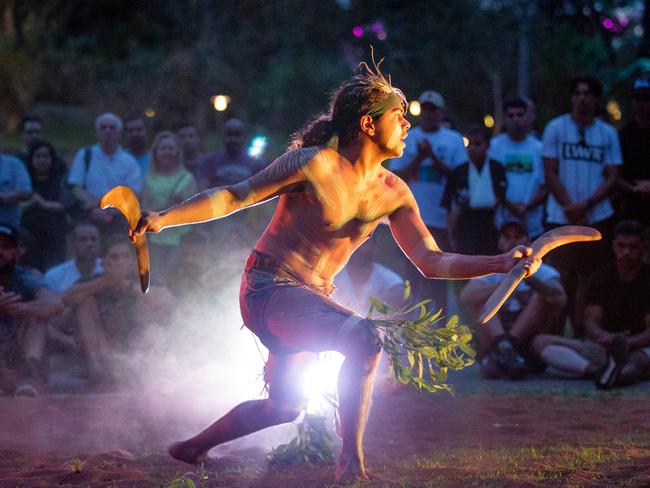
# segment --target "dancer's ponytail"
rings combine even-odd
[[[323,145],[329,141],[335,133],[335,127],[330,117],[325,114],[321,114],[312,118],[307,125],[292,135],[291,142],[289,146],[289,150],[293,150],[305,147],[319,146]]]

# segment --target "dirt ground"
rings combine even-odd
[[[361,486],[650,486],[650,411],[647,394],[629,396],[613,393],[582,395],[523,393],[467,393],[430,395],[402,389],[394,394],[376,394],[366,435],[367,464],[378,478]],[[285,470],[269,467],[264,457],[271,447],[292,438],[296,426],[279,427],[215,449],[202,469],[176,462],[165,455],[165,447],[172,441],[187,436],[224,412],[226,407],[200,397],[200,391],[174,395],[132,394],[51,395],[34,398],[0,398],[0,487],[51,487],[55,486],[140,487],[222,486],[239,487],[320,487],[333,485],[333,466],[302,466]]]

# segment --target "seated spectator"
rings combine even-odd
[[[73,253],[73,258],[50,269],[46,272],[43,280],[46,287],[56,295],[61,296],[76,283],[86,281],[101,274],[103,270],[99,256],[100,242],[99,230],[93,224],[86,222],[81,222],[76,224],[71,233]],[[86,332],[80,329],[76,321],[76,309],[72,306],[66,305],[63,313],[52,320],[48,327],[48,337],[53,346],[65,352],[72,351],[83,353],[89,348],[84,342],[88,336]]]
[[[492,379],[506,377],[512,379],[519,379],[528,372],[537,369],[540,363],[531,351],[531,341],[539,334],[555,331],[559,326],[566,299],[558,271],[543,263],[535,274],[520,283],[496,315],[485,324],[476,328],[479,344],[479,351],[482,357],[480,364],[485,378]],[[477,315],[488,298],[502,281],[505,275],[501,274],[495,274],[471,280],[463,290],[460,297],[462,303],[468,306]],[[528,245],[529,241],[525,224],[520,220],[511,220],[503,224],[499,231],[498,245],[500,252],[505,252],[518,245]]]
[[[587,340],[583,341],[552,335],[541,335],[535,338],[532,346],[543,361],[561,373],[581,377],[594,377],[599,388],[607,389],[617,385],[628,385],[650,378],[650,267],[642,262],[643,240],[643,226],[637,221],[622,221],[615,227],[613,243],[614,262],[592,275],[587,288],[585,319]]]
[[[370,238],[353,253],[345,267],[338,273],[335,279],[336,290],[334,296],[337,302],[363,316],[367,315],[370,305],[369,297],[373,296],[394,308],[398,308],[404,305],[403,297],[405,289],[404,279],[398,274],[377,262],[375,258],[377,248],[375,238]]]
[[[44,361],[46,329],[47,321],[63,310],[62,302],[44,286],[40,277],[34,273],[16,264],[19,252],[17,231],[10,227],[0,224],[0,394],[10,394],[34,396],[46,385],[46,365]]]
[[[20,228],[20,210],[19,203],[28,199],[32,190],[31,180],[25,166],[20,159],[6,154],[2,154],[2,138],[0,135],[0,224],[7,225],[15,229]]]
[[[157,210],[165,209],[180,203],[196,193],[196,183],[193,175],[182,166],[180,149],[176,135],[169,131],[163,131],[156,136],[152,146],[153,157],[150,172],[145,178],[142,200],[142,207]],[[153,268],[162,271],[171,269],[164,264],[172,260],[179,249],[181,237],[192,229],[188,226],[182,226],[171,229],[167,232],[149,236],[149,246]]]
[[[171,312],[173,298],[166,288],[152,286],[146,295],[141,292],[133,246],[126,236],[115,235],[108,238],[102,262],[104,270],[102,274],[85,281],[79,281],[62,294],[63,303],[67,306],[74,307],[79,346],[87,359],[89,380],[92,385],[102,385],[111,384],[117,372],[116,368],[126,355],[141,348],[146,351],[148,344],[140,344],[141,340],[147,337],[152,327],[165,323]]]
[[[124,230],[124,221],[117,211],[111,209],[103,210],[99,208],[99,201],[106,192],[116,186],[121,185],[130,187],[135,193],[140,193],[142,186],[142,177],[139,165],[119,144],[123,127],[121,119],[113,113],[104,113],[97,118],[95,124],[98,143],[92,146],[80,149],[75,156],[67,181],[71,187],[75,199],[79,202],[81,215],[75,215],[77,219],[90,219],[106,236],[117,229]]]
[[[448,211],[448,220],[449,240],[453,251],[465,254],[497,254],[497,231],[494,225],[494,216],[495,208],[504,201],[506,192],[506,179],[504,167],[499,163],[486,157],[491,136],[484,127],[476,127],[468,131],[469,144],[468,149],[469,161],[454,168],[448,177],[442,202]]]
[[[61,189],[66,175],[55,168],[54,163],[56,156],[54,149],[48,142],[42,141],[32,144],[26,157],[26,165],[32,181],[33,192],[30,198],[23,203],[22,218],[22,226],[26,229],[35,237],[39,244],[35,261],[35,267],[42,272],[55,265],[64,261],[66,257],[66,216],[64,207],[61,201]]]

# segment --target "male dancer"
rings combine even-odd
[[[521,246],[507,253],[494,256],[464,256],[441,251],[419,216],[418,207],[407,185],[380,164],[385,159],[401,156],[409,123],[405,118],[405,97],[379,72],[366,67],[365,72],[356,74],[334,94],[328,114],[323,114],[295,136],[290,150],[261,172],[242,182],[226,187],[209,189],[168,210],[146,213],[133,234],[157,232],[168,227],[211,220],[279,196],[276,212],[247,261],[240,294],[240,304],[244,322],[270,351],[266,370],[270,398],[242,403],[193,438],[171,445],[170,453],[174,458],[190,463],[199,462],[212,447],[267,427],[294,420],[304,407],[305,395],[298,386],[300,375],[317,357],[318,351],[335,350],[346,356],[338,380],[342,445],[336,475],[338,482],[367,478],[362,447],[362,438],[367,419],[374,375],[382,349],[373,320],[365,319],[330,300],[333,278],[356,248],[368,238],[383,218],[388,217],[393,236],[414,265],[428,278],[463,279],[507,271],[523,257],[530,275],[539,267],[539,260],[528,259],[532,249]]]

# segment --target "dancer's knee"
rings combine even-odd
[[[381,350],[381,338],[377,328],[373,321],[369,319],[363,319],[359,317],[350,317],[342,327],[339,337],[339,349],[344,355],[348,356],[352,355],[366,358],[376,356]]]

